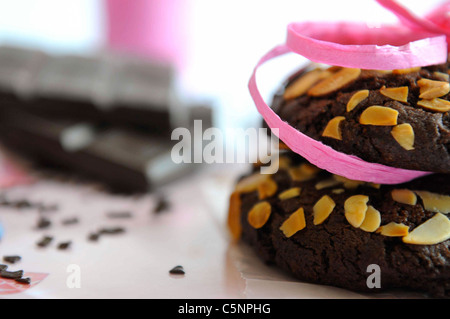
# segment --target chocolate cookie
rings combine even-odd
[[[239,180],[230,198],[228,225],[232,236],[251,245],[265,262],[275,264],[301,280],[318,284],[330,285],[362,292],[379,292],[394,288],[407,289],[423,292],[432,297],[450,297],[450,222],[447,215],[450,211],[450,184],[448,175],[434,174],[400,185],[383,185],[349,180],[319,169],[290,152],[280,157],[280,169],[274,175],[262,175],[256,166],[253,172]]]
[[[441,173],[450,173],[450,106],[449,63],[439,65],[405,70],[379,71],[335,67],[325,68],[310,66],[300,71],[289,79],[284,89],[277,94],[273,101],[273,109],[281,118],[303,133],[332,147],[341,152],[357,156],[369,162],[378,163],[400,168]]]

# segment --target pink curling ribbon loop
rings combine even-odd
[[[290,48],[285,45],[280,45],[271,50],[271,51],[261,58],[253,72],[248,85],[250,93],[258,110],[270,128],[278,128],[279,133],[278,138],[284,142],[292,151],[302,156],[310,162],[320,168],[341,176],[351,179],[383,184],[396,184],[405,182],[415,178],[429,174],[428,172],[401,169],[364,161],[358,157],[341,153],[326,145],[305,135],[281,119],[265,102],[258,89],[256,81],[256,72],[261,65],[272,59],[285,54],[291,52]]]
[[[376,0],[382,5],[393,12],[399,17],[401,25],[385,26],[371,28],[364,24],[347,22],[331,23],[306,22],[289,24],[287,35],[286,44],[275,47],[259,61],[253,72],[248,85],[250,93],[258,110],[270,128],[278,128],[279,137],[289,148],[320,168],[351,179],[383,184],[399,184],[429,174],[429,172],[402,169],[365,161],[355,156],[341,153],[326,145],[305,135],[281,119],[265,102],[258,89],[256,81],[256,72],[261,65],[274,58],[292,52],[297,53],[314,62],[352,68],[386,70],[410,68],[445,63],[447,59],[447,38],[450,34],[449,24],[443,13],[438,11],[433,11],[425,19],[416,16],[392,0]],[[436,24],[429,21],[430,17],[436,18]],[[450,7],[447,2],[445,9]]]

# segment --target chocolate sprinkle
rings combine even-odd
[[[24,270],[15,271],[11,271],[11,272],[4,269],[5,270],[1,270],[0,275],[0,277],[8,279],[17,279],[22,278],[24,272],[22,271]]]
[[[31,284],[31,279],[28,277],[24,278],[16,278],[15,281],[19,283],[28,285]]]
[[[39,220],[38,219],[37,228],[40,229],[45,229],[49,227],[50,227],[51,223],[51,221],[50,220],[46,218],[41,216]]]
[[[53,238],[54,237],[46,236],[40,240],[37,244],[39,247],[45,247],[47,246],[52,242]]]
[[[185,272],[182,266],[181,265],[177,265],[179,266],[176,266],[169,271],[170,274],[183,275],[185,274]]]
[[[170,204],[169,202],[164,195],[160,195],[158,198],[158,201],[153,211],[155,213],[160,213],[166,211],[170,208]]]
[[[64,219],[62,222],[63,225],[70,225],[77,224],[79,222],[78,218],[74,217],[72,218]]]
[[[70,247],[71,243],[71,241],[66,241],[68,242],[63,242],[59,243],[57,248],[61,250],[64,250]]]
[[[93,241],[98,241],[100,234],[96,233],[91,233],[90,235],[89,233],[88,240]]]
[[[125,232],[125,229],[121,227],[114,227],[112,228],[103,228],[99,230],[99,234],[108,234],[106,235],[113,234],[119,234]]]
[[[21,256],[17,256],[17,255],[15,256],[5,256],[3,257],[3,261],[9,263],[13,264],[21,260]]]
[[[132,217],[133,216],[131,212],[124,211],[122,212],[111,212],[107,213],[107,215],[109,218],[116,219],[127,219]]]

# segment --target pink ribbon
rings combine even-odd
[[[310,162],[320,168],[341,176],[351,179],[383,184],[396,184],[405,182],[415,178],[429,174],[428,172],[401,169],[374,163],[367,162],[355,156],[349,155],[339,152],[324,144],[307,136],[291,126],[280,118],[265,102],[257,87],[256,78],[256,72],[259,67],[266,62],[274,58],[285,54],[291,52],[290,48],[285,45],[280,45],[271,50],[271,51],[261,58],[253,72],[248,85],[250,93],[255,103],[258,110],[270,128],[278,128],[279,133],[278,138],[284,142],[292,151],[302,156]]]
[[[249,91],[259,112],[270,128],[277,128],[279,133],[278,137],[293,151],[299,154],[313,164],[332,173],[343,176],[350,179],[383,184],[398,184],[432,173],[423,171],[408,170],[365,161],[355,156],[341,153],[326,145],[305,135],[281,119],[265,102],[258,89],[256,81],[256,73],[258,68],[267,61],[290,52],[299,54],[314,62],[352,68],[387,70],[408,68],[438,64],[446,62],[447,58],[447,43],[446,39],[450,34],[450,28],[445,29],[446,25],[441,21],[439,25],[418,17],[391,0],[376,0],[382,5],[395,13],[400,19],[404,26],[385,26],[378,28],[370,28],[363,24],[357,23],[321,23],[309,22],[288,24],[288,30],[286,44],[277,46],[261,58],[254,69],[248,84]],[[429,17],[442,17],[442,11],[432,11]]]

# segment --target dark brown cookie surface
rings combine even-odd
[[[407,70],[397,70],[386,72],[332,67],[328,69],[314,70],[307,69],[292,77],[288,82],[285,89],[274,98],[273,109],[284,120],[303,133],[330,146],[339,151],[359,157],[367,161],[407,169],[445,173],[450,173],[450,115],[448,63],[443,65]]]
[[[448,175],[433,175],[400,185],[377,185],[347,180],[313,168],[304,162],[295,163],[299,157],[293,156],[289,165],[285,165],[275,174],[258,180],[258,171],[242,178],[236,187],[231,204],[238,198],[239,214],[230,210],[230,214],[239,216],[240,238],[251,245],[264,261],[275,264],[303,281],[340,287],[363,292],[378,292],[393,288],[410,289],[428,293],[435,297],[450,297],[450,240],[441,238],[433,244],[405,243],[404,238],[436,216],[444,216],[448,222],[447,214],[450,191]],[[367,205],[379,212],[379,221],[355,226],[351,224],[348,209],[349,199],[357,196],[367,196]],[[380,288],[369,288],[368,281],[373,265],[380,268]],[[441,195],[438,205],[429,205],[430,198],[423,193]],[[231,225],[232,232],[239,228]],[[324,197],[331,199],[332,206]],[[233,224],[233,216],[228,223]]]

